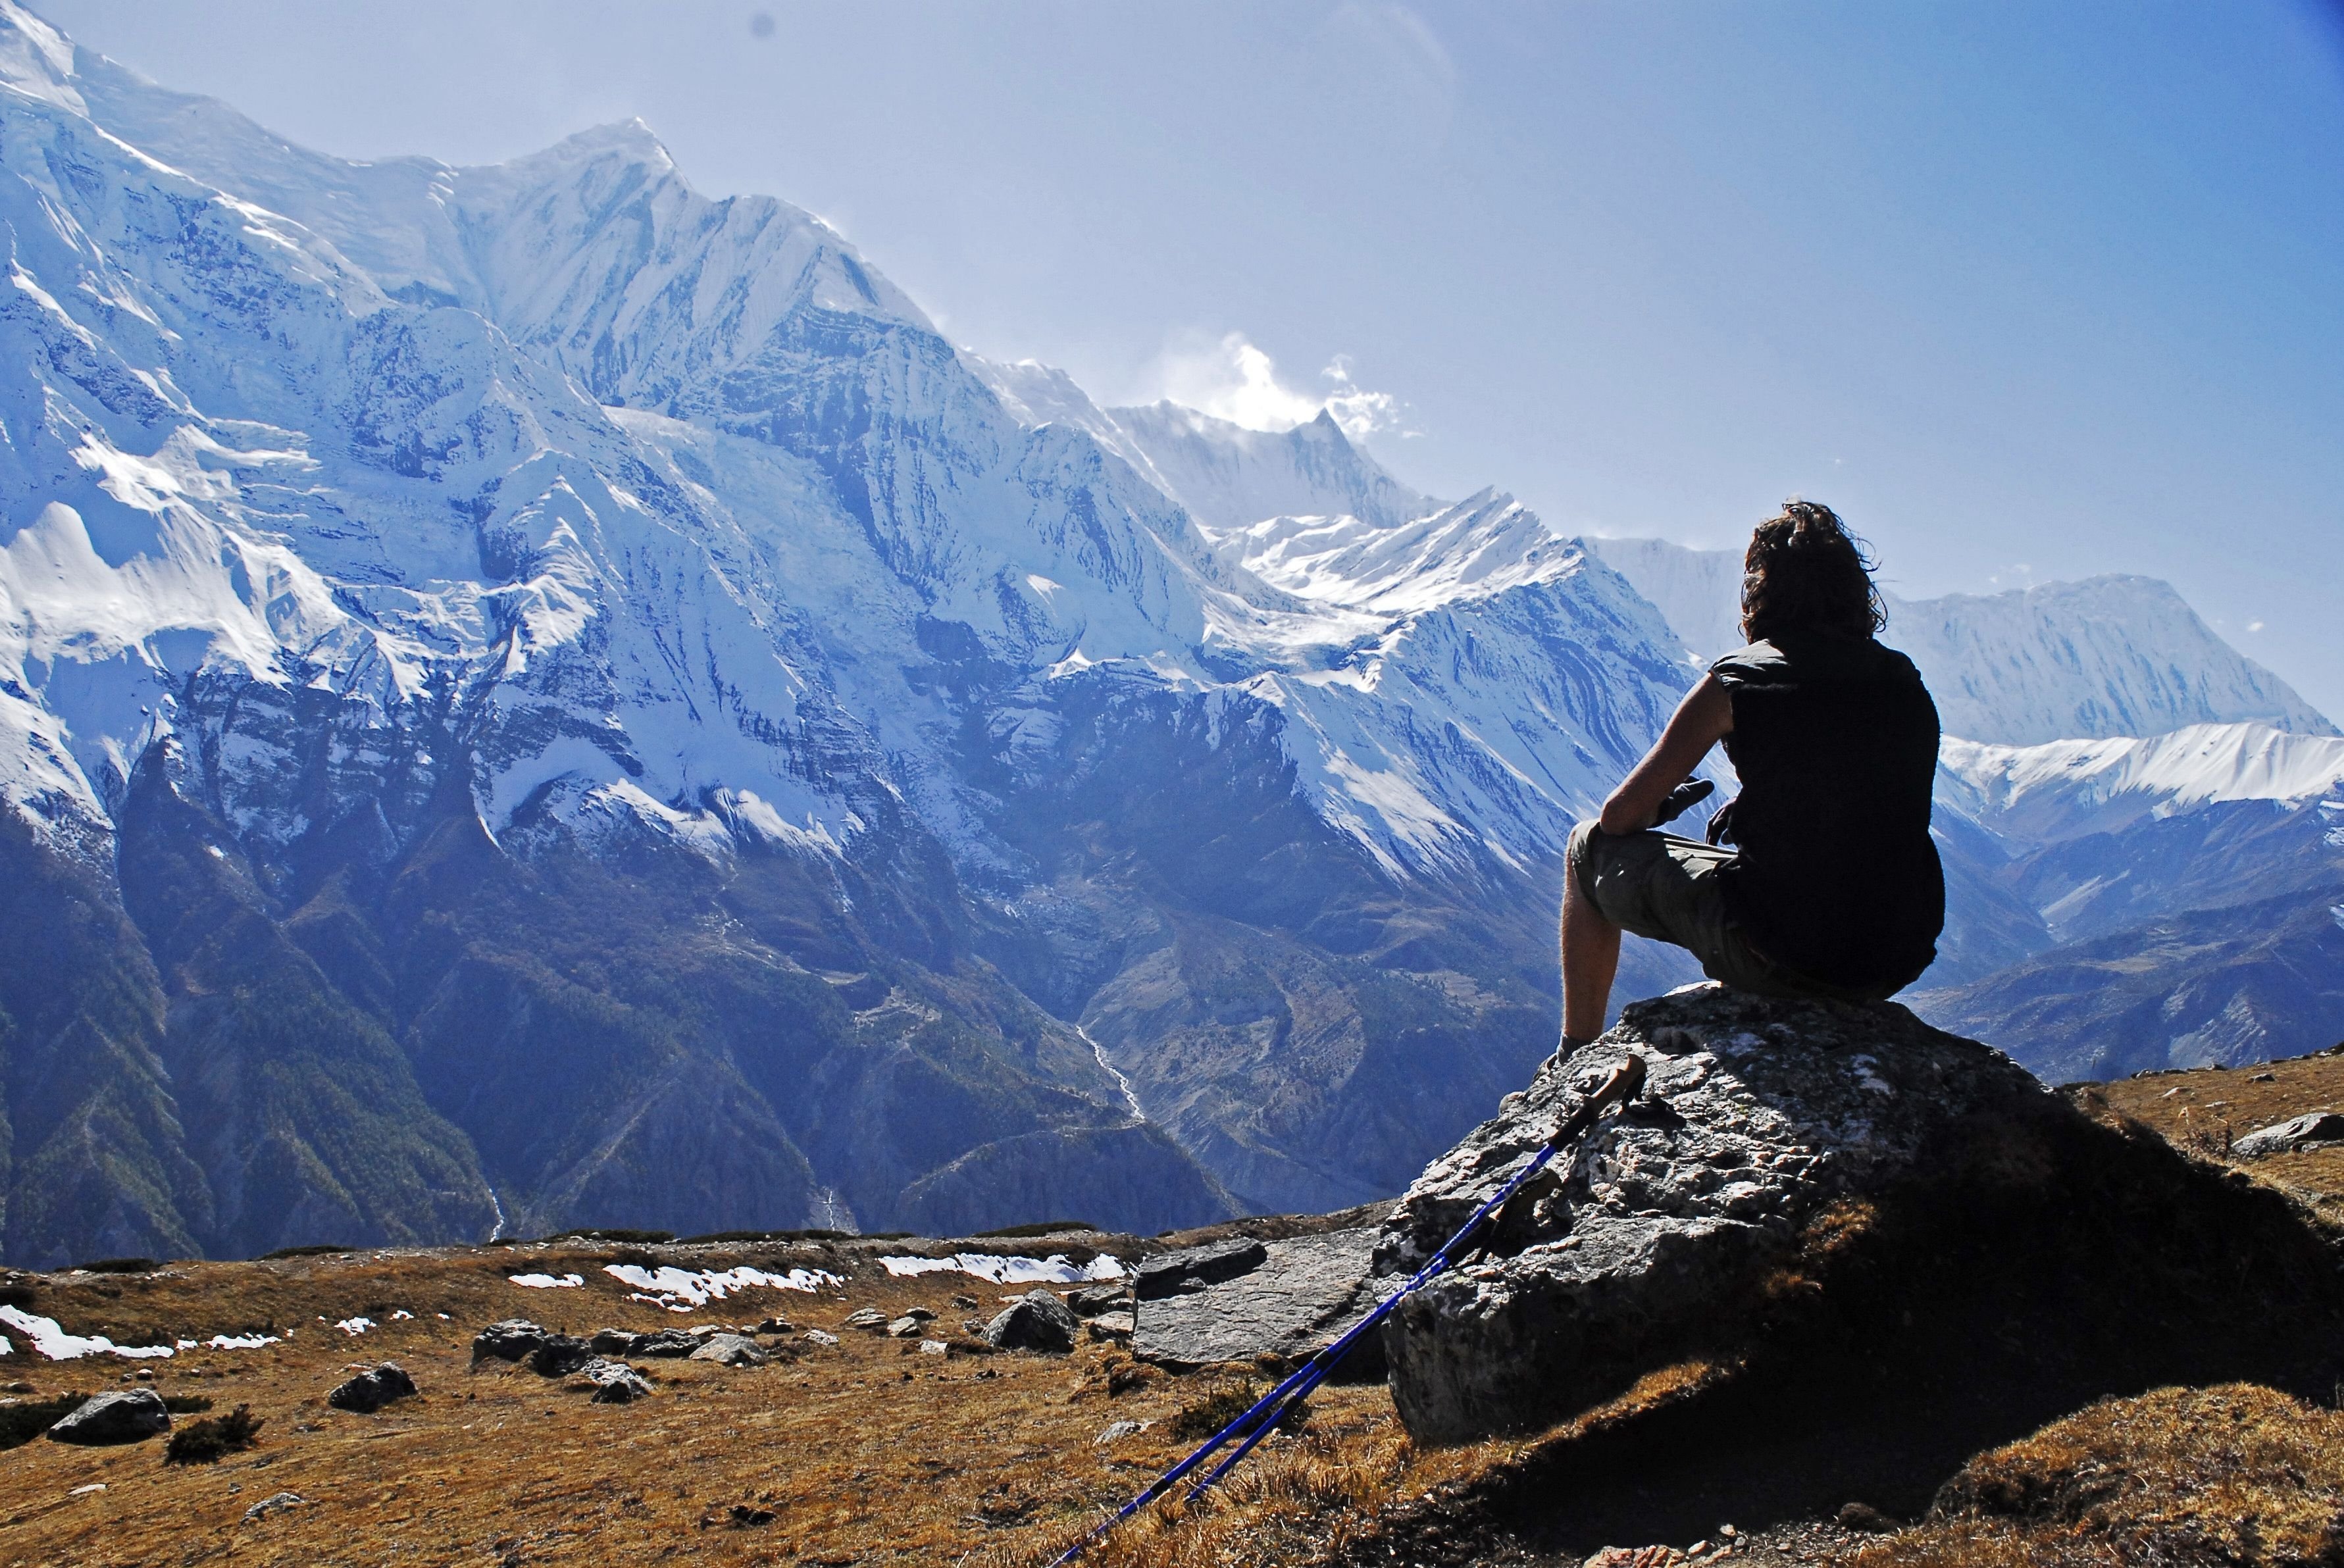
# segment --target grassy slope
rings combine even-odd
[[[1134,1492],[1179,1452],[1165,1427],[1215,1381],[1142,1373],[1137,1386],[1109,1394],[1120,1351],[1088,1344],[1073,1358],[906,1356],[901,1344],[848,1335],[841,1347],[752,1371],[651,1361],[660,1387],[647,1404],[604,1408],[522,1371],[467,1371],[469,1334],[484,1321],[517,1313],[567,1329],[746,1320],[780,1311],[800,1326],[834,1326],[856,1306],[929,1306],[948,1325],[991,1312],[1005,1291],[957,1274],[896,1281],[850,1253],[800,1256],[849,1274],[840,1292],[755,1292],[684,1317],[631,1302],[597,1270],[616,1249],[568,1246],[359,1254],[274,1263],[182,1264],[157,1277],[57,1276],[37,1287],[35,1310],[118,1340],[295,1324],[290,1342],[259,1351],[190,1353],[163,1365],[160,1387],[250,1405],[269,1421],[258,1448],[214,1466],[164,1467],[157,1444],[85,1452],[41,1442],[0,1456],[0,1562],[116,1563],[227,1556],[285,1563],[377,1563],[394,1542],[417,1562],[966,1563],[973,1568],[1036,1568],[1101,1508]],[[2344,1560],[2344,1482],[2334,1412],[2248,1384],[2106,1401],[1970,1461],[1928,1517],[1883,1539],[1784,1526],[1744,1537],[1753,1563],[1861,1560],[1878,1568],[2032,1563],[2309,1563]],[[1167,1507],[1115,1539],[1094,1560],[1109,1568],[1177,1568],[1224,1562],[1550,1562],[1491,1534],[1475,1502],[1510,1475],[1550,1473],[1697,1401],[1704,1368],[1660,1371],[1608,1408],[1520,1442],[1426,1453],[1410,1446],[1378,1387],[1323,1391],[1308,1433],[1272,1440],[1222,1497],[1194,1512]],[[2219,1149],[2205,1124],[2226,1115],[2236,1131],[2344,1098],[2344,1056],[2319,1056],[2250,1071],[2165,1075],[2084,1089],[2198,1152]],[[389,1356],[416,1374],[423,1397],[368,1419],[325,1410],[322,1396],[348,1366]],[[2344,1203],[2344,1152],[2259,1161],[2246,1170],[2325,1209]],[[45,1394],[111,1383],[122,1362],[31,1363],[20,1351],[3,1366]],[[523,1290],[505,1280],[523,1269],[581,1272],[593,1282],[577,1292]],[[265,1522],[238,1522],[248,1503],[284,1489],[313,1502]],[[1138,1436],[1099,1446],[1099,1431],[1121,1419],[1157,1423]],[[355,1312],[385,1325],[355,1341],[328,1325]],[[718,1263],[770,1250],[714,1248],[672,1254]],[[773,1511],[771,1524],[734,1527],[733,1504]]]

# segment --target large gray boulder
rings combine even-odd
[[[1226,1258],[1209,1271],[1225,1275],[1208,1283],[1190,1283],[1197,1275],[1173,1271],[1158,1278],[1181,1279],[1187,1288],[1151,1294],[1144,1272],[1133,1342],[1137,1358],[1177,1371],[1270,1356],[1290,1362],[1308,1357],[1356,1324],[1397,1281],[1375,1277],[1373,1261],[1379,1233],[1364,1228],[1252,1245],[1248,1268],[1228,1274]],[[1369,1337],[1349,1352],[1338,1375],[1349,1380],[1383,1376],[1385,1360],[1380,1337]]]
[[[151,1389],[142,1388],[99,1394],[90,1399],[49,1427],[46,1435],[56,1442],[90,1446],[135,1442],[169,1431],[171,1419],[162,1399]]]
[[[1009,1305],[986,1326],[983,1338],[997,1350],[1031,1350],[1052,1354],[1066,1354],[1074,1349],[1079,1330],[1078,1319],[1059,1297],[1047,1290],[1036,1289]]]
[[[1645,1054],[1651,1076],[1643,1097],[1605,1120],[1510,1205],[1483,1256],[1439,1278],[1406,1300],[1384,1330],[1395,1402],[1419,1441],[1454,1442],[1544,1426],[1621,1392],[1639,1376],[1746,1317],[1762,1278],[1793,1259],[1804,1229],[1824,1209],[1904,1180],[1956,1123],[2049,1098],[2042,1085],[1997,1051],[1933,1030],[1900,1007],[1768,1002],[1710,985],[1628,1007],[1614,1030],[1541,1074],[1420,1178],[1387,1222],[1374,1257],[1379,1272],[1412,1271],[1538,1149],[1560,1118],[1634,1050]]]
[[[333,1408],[357,1413],[372,1413],[398,1400],[414,1396],[418,1391],[410,1376],[395,1362],[387,1361],[373,1369],[358,1374],[334,1388],[328,1395],[328,1404]]]
[[[2230,1152],[2240,1158],[2254,1158],[2344,1140],[2344,1113],[2328,1111],[2307,1113],[2239,1137],[2233,1145]]]

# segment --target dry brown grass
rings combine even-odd
[[[185,1352],[167,1362],[0,1361],[0,1375],[29,1380],[37,1392],[111,1385],[139,1363],[157,1369],[157,1388],[248,1406],[267,1422],[257,1447],[205,1466],[166,1466],[160,1442],[88,1451],[39,1442],[0,1455],[0,1565],[197,1563],[228,1557],[257,1563],[911,1563],[1025,1564],[1046,1559],[1186,1452],[1167,1428],[1206,1381],[1151,1376],[1110,1395],[1110,1373],[1132,1365],[1118,1351],[1088,1344],[1070,1358],[920,1356],[900,1342],[847,1333],[839,1347],[755,1370],[648,1361],[658,1391],[636,1406],[603,1406],[519,1368],[469,1369],[470,1335],[489,1320],[520,1315],[567,1331],[753,1321],[777,1312],[800,1327],[834,1328],[854,1308],[927,1306],[947,1325],[992,1312],[1003,1289],[951,1273],[900,1281],[865,1265],[841,1292],[752,1291],[684,1317],[631,1301],[599,1268],[615,1251],[569,1245],[177,1265],[157,1277],[61,1276],[39,1287],[32,1310],[120,1341],[291,1326],[290,1340],[258,1351]],[[1190,1510],[1177,1503],[1131,1528],[1092,1559],[1103,1564],[1291,1562],[1319,1554],[1390,1501],[1473,1472],[1494,1451],[1414,1452],[1380,1387],[1323,1387],[1307,1434],[1268,1439],[1218,1495]],[[371,1417],[328,1410],[323,1397],[353,1365],[400,1361],[422,1391]],[[509,1284],[510,1272],[583,1273],[584,1290],[533,1290]],[[308,1502],[248,1524],[247,1507],[284,1490]],[[1154,1423],[1139,1435],[1101,1447],[1093,1440],[1119,1419]],[[329,1326],[356,1314],[381,1326],[354,1340]],[[736,1503],[775,1517],[745,1529],[730,1522]],[[709,1267],[752,1255],[738,1249],[708,1254]],[[955,1292],[981,1300],[975,1312],[952,1305]]]
[[[2330,1223],[2344,1222],[2344,1146],[2334,1146],[2247,1161],[2229,1160],[2229,1143],[2248,1132],[2307,1112],[2344,1109],[2344,1054],[2320,1054],[2246,1067],[2161,1074],[2091,1087],[2111,1109],[2147,1124],[2177,1147],[2202,1157],[2235,1164],[2261,1179],[2294,1191]]]
[[[2224,1564],[2245,1568],[2344,1563],[2344,1416],[2252,1384],[2228,1384],[2205,1390],[2164,1389],[2134,1399],[2106,1401],[1974,1460],[1948,1486],[1928,1523],[1862,1553],[1859,1568],[1999,1568],[2004,1565]]]

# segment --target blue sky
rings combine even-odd
[[[464,164],[516,156],[589,125],[641,115],[704,192],[769,191],[821,212],[976,350],[1064,365],[1105,401],[1174,395],[1264,421],[1336,394],[1373,450],[1410,482],[1449,496],[1496,483],[1565,528],[1726,545],[1789,492],[1831,501],[1875,541],[1891,586],[1909,597],[2119,571],[2167,577],[2230,639],[2344,719],[2344,6],[2332,0],[2160,4],[1493,4],[862,5],[537,3],[48,0],[40,9],[78,39],[173,86],[219,95],[294,140],[351,157],[420,152]]]

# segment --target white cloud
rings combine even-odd
[[[1281,380],[1270,356],[1240,332],[1230,332],[1214,345],[1166,351],[1157,363],[1162,397],[1253,430],[1282,431],[1316,419],[1323,408],[1353,440],[1381,434],[1413,435],[1403,427],[1404,407],[1393,394],[1360,388],[1352,379],[1347,356],[1338,355],[1319,374],[1326,389],[1316,391],[1295,388]]]

